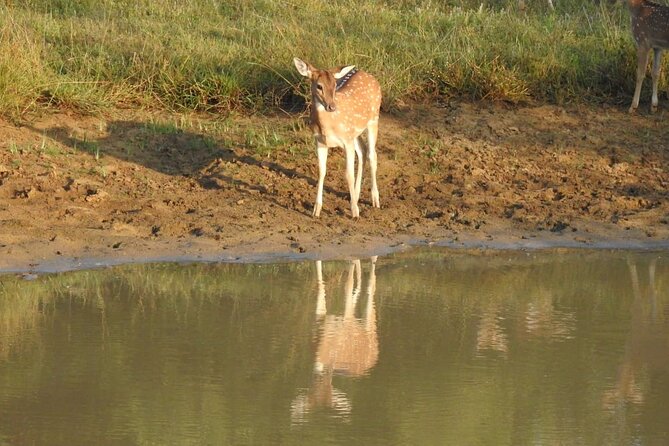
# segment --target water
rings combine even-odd
[[[600,252],[506,252],[470,254],[426,249],[418,252],[358,261],[246,265],[142,265],[41,276],[29,282],[13,276],[0,276],[0,445],[155,444],[235,444],[532,445],[669,444],[669,260],[666,253]]]

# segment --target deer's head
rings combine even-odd
[[[299,73],[304,76],[310,79],[312,98],[315,103],[314,106],[321,105],[325,111],[332,112],[336,111],[336,106],[335,97],[337,84],[337,80],[343,77],[356,66],[352,65],[346,66],[330,70],[320,70],[298,58],[294,58],[294,63]]]

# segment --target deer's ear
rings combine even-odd
[[[306,77],[311,78],[312,72],[313,71],[311,65],[307,63],[296,57],[293,60],[295,66],[300,74]]]
[[[354,66],[356,65],[350,65],[342,68],[337,72],[335,73],[334,74],[335,79],[339,79],[343,77],[349,72],[356,67]]]

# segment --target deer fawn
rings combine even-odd
[[[669,7],[657,4],[647,0],[627,0],[631,15],[631,23],[633,35],[637,46],[637,64],[636,87],[632,103],[629,110],[630,113],[634,112],[638,106],[642,84],[644,79],[650,50],[653,49],[654,55],[652,74],[652,99],[651,112],[655,112],[658,104],[657,90],[662,50],[669,48]]]
[[[368,133],[368,156],[370,164],[372,206],[379,208],[380,204],[376,176],[377,164],[376,145],[381,97],[381,90],[378,81],[371,75],[363,71],[359,71],[352,65],[326,70],[321,70],[295,57],[294,63],[299,73],[310,79],[312,100],[311,109],[311,125],[316,141],[319,171],[318,190],[313,212],[313,217],[319,217],[323,200],[323,187],[327,163],[328,149],[332,147],[342,147],[346,153],[346,175],[350,196],[352,218],[359,218],[358,202],[360,193],[363,165],[363,156],[358,137],[367,129]],[[355,155],[358,159],[357,173],[354,178]]]

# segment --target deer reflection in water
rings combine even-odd
[[[561,310],[556,307],[554,291],[549,288],[541,287],[536,292],[535,298],[529,303],[525,312],[525,333],[532,337],[549,339],[555,341],[565,341],[573,338],[576,327],[576,315],[571,311]]]
[[[573,338],[573,334],[576,328],[576,317],[574,312],[557,309],[555,292],[548,287],[540,287],[535,290],[531,301],[519,307],[521,315],[522,324],[505,323],[510,311],[508,307],[498,300],[490,300],[481,310],[481,317],[477,329],[476,350],[478,354],[489,352],[500,353],[504,358],[509,353],[509,335],[506,330],[515,330],[523,339],[536,338],[542,338],[552,341],[563,341]],[[511,320],[517,317],[511,316]]]
[[[317,282],[318,286],[316,316],[320,334],[316,353],[311,386],[291,403],[291,418],[294,423],[304,422],[308,414],[318,408],[332,409],[342,419],[348,419],[352,408],[351,403],[346,395],[333,387],[332,379],[335,374],[351,377],[365,376],[375,365],[378,359],[378,341],[374,297],[376,285],[376,276],[375,271],[376,257],[372,257],[367,285],[367,300],[363,302],[359,319],[355,314],[362,287],[362,269],[360,260],[354,260],[349,265],[344,291],[345,305],[343,315],[327,314],[326,290],[322,270],[322,261],[316,261]]]
[[[502,326],[502,322],[505,318],[501,315],[502,311],[501,305],[495,302],[483,310],[481,319],[477,331],[477,343],[476,347],[478,352],[486,350],[491,350],[505,354],[508,352],[508,337]]]
[[[627,404],[638,406],[642,405],[646,398],[649,372],[660,370],[669,371],[669,339],[666,335],[666,327],[669,322],[669,306],[661,304],[658,298],[656,268],[657,270],[657,258],[653,258],[648,265],[648,283],[643,286],[639,273],[637,262],[631,259],[627,261],[630,274],[633,296],[633,300],[630,311],[632,316],[630,330],[625,347],[625,353],[619,366],[616,380],[612,388],[604,393],[602,401],[604,409],[615,411],[624,410]]]

